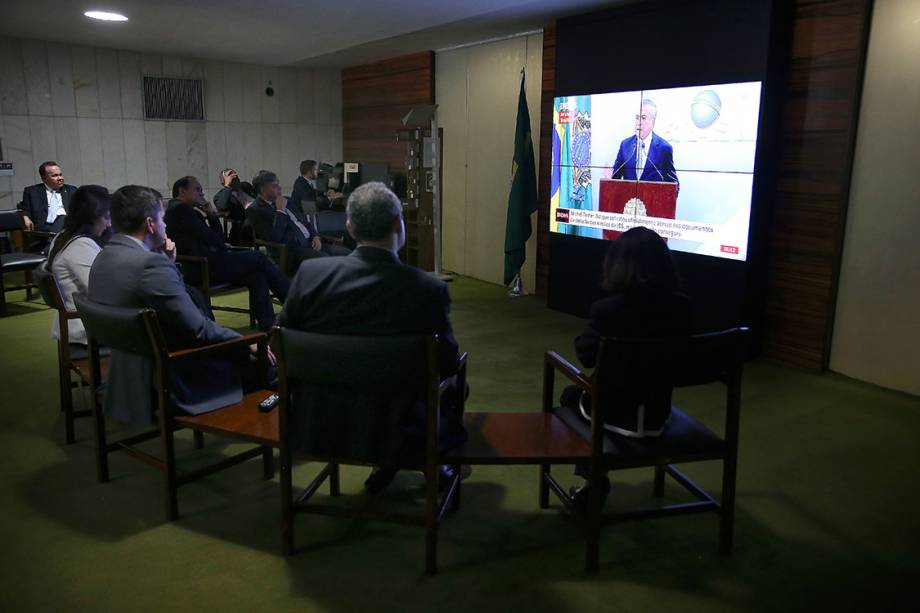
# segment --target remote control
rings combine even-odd
[[[279,398],[278,394],[274,393],[269,396],[259,403],[259,411],[265,413],[270,412],[278,403]]]

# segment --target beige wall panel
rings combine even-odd
[[[94,47],[74,46],[72,51],[73,84],[76,115],[83,117],[100,117],[98,85],[96,67],[96,55]]]
[[[22,46],[23,71],[25,79],[25,89],[28,106],[28,114],[33,115],[52,115],[51,94],[48,68],[47,45],[44,41],[24,40]]]
[[[53,119],[56,145],[56,160],[61,164],[66,182],[77,186],[84,184],[82,158],[80,152],[80,143],[77,117],[57,117]]]
[[[278,68],[262,68],[260,72],[261,74],[261,81],[258,89],[261,105],[261,121],[264,123],[277,124],[279,121],[279,98],[282,94],[278,90]],[[272,87],[275,91],[273,96],[266,95],[265,90],[271,81]]]
[[[103,185],[108,186],[112,191],[127,183],[127,175],[125,157],[124,119],[101,119],[100,124],[105,181]]]
[[[148,186],[147,159],[147,150],[144,121],[128,119],[123,122],[126,176],[125,183]]]
[[[222,63],[215,61],[209,61],[205,63],[204,70],[205,119],[210,122],[224,121],[225,117],[224,112],[224,72]]]
[[[37,165],[42,162],[37,163],[33,160],[29,121],[29,116],[15,116],[5,115],[3,119],[4,152],[6,159],[14,164],[14,174],[11,179],[11,188],[17,203],[21,197],[23,188],[38,182]]]
[[[290,176],[292,183],[294,177],[292,169],[281,166],[281,147],[282,147],[279,124],[262,124],[262,167],[276,173],[281,181],[282,186],[286,185],[288,176]]]
[[[443,146],[444,164],[442,172],[442,265],[444,269],[463,275],[467,274],[466,265],[467,195],[468,180],[466,167],[467,161],[467,132],[469,121],[467,110],[467,91],[468,49],[459,49],[438,54],[435,63],[436,72],[435,79],[439,126],[443,127],[445,136]]]
[[[261,78],[260,67],[252,65],[243,65],[241,73],[242,80],[236,84],[242,91],[242,121],[247,122],[257,122],[261,121],[261,97],[264,97],[263,90],[265,86]]]
[[[920,123],[916,120],[920,102],[920,45],[917,23],[920,12],[920,0],[887,0],[874,5],[849,204],[830,365],[833,370],[866,381],[920,395],[920,359],[916,356],[920,340],[920,317],[916,316],[920,297],[920,251],[917,235],[920,224],[920,173],[916,172],[920,153]]]
[[[118,51],[118,61],[120,84],[120,90],[122,106],[122,117],[133,119],[143,119],[142,92],[140,62],[140,54],[124,51]]]
[[[31,143],[31,148],[33,160],[37,165],[47,160],[52,160],[57,161],[57,150],[55,138],[54,122],[52,117],[38,116],[29,116],[29,128]]]
[[[211,198],[220,188],[219,174],[225,168],[231,167],[227,159],[227,146],[225,124],[221,122],[208,122],[206,126],[207,150],[208,163],[206,176],[199,178],[208,191],[208,197]]]
[[[52,107],[52,111],[55,116],[68,116],[72,117],[76,115],[73,75],[73,67],[71,57],[71,50],[69,46],[61,43],[48,43],[48,52],[49,77]]]
[[[100,119],[94,118],[78,118],[78,127],[83,175],[83,182],[106,185]]]
[[[118,51],[106,49],[96,49],[96,71],[100,110],[99,117],[118,118],[122,117],[121,90],[118,62]]]
[[[166,139],[166,123],[161,121],[144,121],[147,162],[148,186],[158,188],[164,186],[168,183],[167,148]]]
[[[238,122],[243,121],[242,80],[242,65],[233,63],[224,63],[223,88],[224,110],[224,120],[229,121]]]
[[[0,37],[0,113],[8,115],[28,115],[28,106],[27,102],[20,40],[6,37]]]

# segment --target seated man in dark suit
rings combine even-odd
[[[449,317],[450,297],[447,285],[435,277],[402,263],[397,254],[406,237],[400,199],[381,183],[371,182],[356,189],[349,198],[347,227],[358,243],[357,249],[348,257],[311,259],[302,264],[293,280],[290,293],[279,318],[280,325],[301,330],[331,334],[379,336],[400,335],[438,335],[440,376],[442,380],[454,377],[457,371],[458,349]],[[459,408],[459,394],[455,386],[442,399],[441,446],[447,448],[462,443],[466,437]],[[410,402],[403,415],[401,434],[405,436],[403,460],[411,461],[420,450],[425,428],[424,407]],[[376,469],[365,485],[371,492],[380,491],[393,479],[396,469]],[[297,402],[309,402],[308,394],[300,394]]]
[[[253,187],[259,196],[247,211],[256,238],[287,245],[291,256],[287,273],[292,274],[303,260],[332,255],[347,255],[350,251],[337,245],[329,245],[322,243],[315,226],[315,221],[289,208],[287,201],[281,194],[281,189],[277,176],[271,172],[263,171],[253,179]]]
[[[174,200],[166,215],[167,234],[176,243],[178,254],[204,257],[208,258],[209,282],[216,285],[226,283],[245,285],[249,290],[255,317],[261,330],[268,331],[274,323],[275,317],[269,291],[282,301],[287,297],[289,281],[268,257],[256,251],[234,251],[229,249],[224,242],[223,230],[213,206],[205,200],[201,184],[195,177],[185,176],[176,181],[172,191]],[[202,281],[195,276],[200,272],[193,266],[185,266],[185,275],[190,283],[197,284]]]
[[[242,228],[245,221],[245,210],[251,203],[253,199],[244,192],[236,170],[228,168],[221,171],[220,176],[220,182],[222,187],[214,196],[213,202],[219,212],[226,213],[231,223],[229,234],[229,242],[233,245],[239,245],[243,241]]]
[[[206,307],[190,293],[175,265],[175,245],[167,238],[162,199],[157,190],[133,185],[120,188],[112,196],[111,211],[112,223],[116,233],[94,261],[90,273],[87,294],[91,300],[106,305],[135,308],[150,308],[155,311],[170,351],[206,345],[240,337],[238,333],[220,326],[210,319]],[[193,414],[199,414],[238,402],[242,397],[239,363],[232,359],[208,358],[178,363],[174,373],[174,403],[180,409]],[[152,391],[153,366],[147,357],[113,351],[110,375],[105,394],[106,412],[122,422],[149,423],[153,413]]]
[[[61,167],[55,161],[46,161],[39,166],[39,176],[43,182],[25,188],[20,206],[23,216],[23,224],[27,231],[59,232],[63,228],[70,198],[77,188],[72,185],[65,184]],[[41,249],[45,242],[42,238],[38,243],[30,245],[30,249]]]

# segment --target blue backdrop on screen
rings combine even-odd
[[[773,189],[766,186],[772,171],[775,142],[770,133],[776,125],[778,77],[774,66],[783,52],[789,15],[775,0],[680,0],[644,3],[558,20],[556,36],[555,96],[582,96],[599,93],[650,90],[712,84],[762,81],[764,87],[758,131],[748,262],[743,262],[685,253],[674,253],[686,289],[697,305],[699,330],[755,323],[757,315],[751,312],[752,297],[762,291],[762,274],[752,279],[749,271],[762,268],[763,252],[750,246],[764,239],[755,226],[765,217]],[[584,236],[550,233],[549,306],[585,317],[592,302],[602,295],[599,284],[603,259],[609,243]],[[562,134],[561,138],[575,138],[577,134]]]

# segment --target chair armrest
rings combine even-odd
[[[254,241],[255,247],[262,246],[278,250],[278,263],[281,270],[282,274],[287,275],[288,246],[285,244],[256,238]]]
[[[328,244],[339,245],[344,245],[344,238],[336,236],[329,235],[319,234],[321,241]]]
[[[579,387],[586,391],[590,392],[593,385],[590,379],[579,369],[570,362],[554,351],[548,351],[545,355],[545,363],[551,365],[563,374]]]
[[[465,396],[465,390],[464,390],[466,378],[466,370],[468,358],[468,352],[463,352],[458,356],[456,376],[458,387],[460,387],[461,401],[461,407]],[[445,379],[440,382],[439,389],[439,395],[443,394],[449,385],[449,379]]]
[[[230,251],[252,251],[253,247],[249,246],[239,245],[232,245],[226,244],[227,249]]]
[[[168,353],[167,358],[170,360],[183,359],[192,356],[200,356],[204,354],[223,352],[237,348],[241,346],[246,346],[256,343],[260,343],[264,345],[268,337],[267,333],[261,332],[243,336],[233,339],[196,348],[186,349]]]
[[[23,234],[27,236],[32,236],[42,238],[52,238],[56,236],[56,233],[52,232],[37,230],[22,230]]]
[[[202,256],[182,255],[176,255],[176,261],[183,264],[190,264],[198,267],[200,282],[198,288],[207,298],[209,292],[209,266],[207,258]]]

